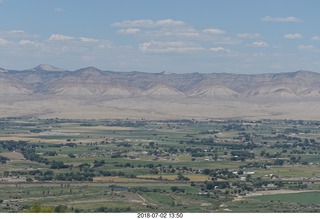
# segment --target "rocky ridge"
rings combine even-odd
[[[320,74],[308,71],[302,71],[283,73],[247,74],[213,73],[209,74],[195,73],[177,74],[166,71],[159,73],[131,72],[122,72],[106,71],[91,67],[84,68],[73,71],[64,70],[50,65],[40,65],[32,69],[19,71],[15,70],[0,69],[0,113],[1,117],[15,116],[30,116],[50,118],[94,118],[98,119],[111,118],[128,118],[139,119],[143,118],[158,119],[188,119],[192,118],[203,119],[221,118],[244,119],[305,119],[318,120],[320,105]]]
[[[234,98],[267,97],[277,98],[284,97],[288,98],[301,97],[320,97],[320,74],[307,71],[302,71],[283,73],[274,73],[250,75],[222,73],[202,74],[198,73],[178,74],[164,72],[160,73],[128,72],[121,72],[103,71],[93,67],[84,68],[74,71],[68,71],[52,66],[43,64],[29,70],[24,70],[20,71],[0,69],[0,95],[21,94],[65,95],[90,96],[94,95],[126,97],[149,96],[166,97],[175,96],[183,98],[190,97],[221,97],[226,98],[230,97]]]

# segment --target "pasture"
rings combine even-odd
[[[137,212],[141,211],[164,212],[316,212],[320,210],[315,193],[293,194],[277,194],[277,191],[318,191],[320,187],[320,138],[319,123],[315,121],[273,120],[252,121],[232,120],[158,120],[84,120],[21,118],[1,118],[0,124],[0,212],[26,212],[39,203],[46,206],[66,206],[68,212]],[[257,193],[275,191],[272,196],[250,196]],[[288,202],[289,199],[306,200],[299,202]]]

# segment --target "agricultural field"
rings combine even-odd
[[[220,212],[320,212],[320,121],[287,120],[263,120],[255,121],[233,120],[128,120],[88,120],[21,118],[1,118],[0,123],[0,212],[158,212],[189,212],[205,213]]]

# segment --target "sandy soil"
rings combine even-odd
[[[246,196],[239,196],[233,200],[235,201],[239,201],[244,199],[247,198],[258,196],[270,195],[281,194],[291,194],[295,193],[312,192],[319,192],[320,190],[270,190],[268,191],[259,191],[247,194]]]
[[[256,120],[257,119],[292,119],[319,120],[320,101],[301,99],[297,100],[285,99],[277,99],[273,101],[267,100],[263,98],[255,99],[239,99],[195,98],[178,98],[174,97],[170,98],[143,98],[137,97],[113,99],[94,98],[90,99],[67,99],[49,98],[37,99],[33,98],[29,99],[25,97],[12,102],[8,100],[3,102],[0,98],[0,113],[3,117],[10,116],[35,116],[43,118],[72,118],[95,119],[111,119],[115,118],[124,119],[128,118],[133,119],[190,119],[194,118],[199,119],[228,119],[232,118],[236,119],[240,118]]]
[[[10,159],[19,160],[26,160],[23,155],[19,152],[6,152],[4,153],[0,153],[0,155],[6,157]]]

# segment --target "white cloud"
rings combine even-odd
[[[320,36],[314,36],[310,39],[317,41],[319,41],[320,40]]]
[[[288,34],[284,35],[284,38],[287,39],[296,39],[303,38],[303,36],[301,34],[297,33],[293,34]]]
[[[122,34],[134,34],[140,32],[140,29],[138,28],[129,28],[125,29],[120,29],[118,32]]]
[[[230,51],[232,50],[221,47],[213,47],[215,48],[211,48],[208,50],[215,52],[232,52]]]
[[[64,10],[63,8],[58,8],[60,7],[56,8],[55,7],[54,12],[60,13],[65,11]]]
[[[112,26],[119,27],[152,27],[154,25],[154,21],[153,20],[141,19],[139,20],[127,20],[120,22],[113,23]]]
[[[199,31],[189,26],[182,21],[170,19],[160,20],[153,20],[142,19],[138,20],[126,20],[121,22],[113,23],[112,26],[119,27],[126,27],[124,28],[120,28],[117,32],[124,35],[134,35],[138,36],[143,39],[148,40],[155,40],[160,37],[162,42],[164,39],[170,41],[183,41],[187,38],[194,40],[204,35],[202,31]]]
[[[199,33],[191,31],[185,30],[181,30],[183,31],[162,31],[162,35],[165,36],[174,36],[189,37],[195,37],[199,36]]]
[[[7,31],[8,34],[22,34],[26,32],[22,30],[10,30],[12,31]]]
[[[29,40],[27,39],[22,39],[24,40],[20,40],[18,43],[18,45],[21,49],[21,46],[26,46],[27,48],[27,46],[36,48],[38,49],[42,49],[40,50],[48,48],[44,43],[36,41]]]
[[[140,36],[151,39],[153,39],[156,37],[162,37],[181,38],[187,38],[185,37],[192,38],[198,37],[201,35],[195,29],[187,27],[183,27],[181,28],[161,28],[156,30],[146,31],[138,31],[141,32],[140,35]]]
[[[301,45],[297,48],[302,49],[308,49],[315,48],[315,46],[313,45]]]
[[[10,42],[6,40],[7,39],[1,38],[0,39],[0,46],[6,45]]]
[[[4,31],[0,31],[0,36],[10,39],[15,38],[21,38],[19,39],[24,38],[22,39],[29,38],[35,38],[39,37],[37,35],[28,33],[22,30],[17,29],[13,29],[13,30]]]
[[[160,20],[156,21],[157,26],[162,27],[170,27],[181,26],[185,25],[185,23],[181,21],[177,20],[167,19],[165,20]]]
[[[49,39],[51,41],[66,41],[74,39],[74,37],[64,35],[58,34],[52,34]]]
[[[252,43],[251,46],[256,47],[268,47],[268,44],[266,42],[260,41],[256,41]]]
[[[238,34],[236,35],[240,38],[247,38],[252,39],[257,38],[261,38],[261,34],[256,33],[250,34],[252,33],[240,33],[242,34]]]
[[[204,29],[203,32],[213,34],[223,34],[227,33],[223,30],[215,28],[212,28],[208,29]]]
[[[34,45],[35,43],[33,41],[27,40],[20,40],[19,43],[21,45]]]
[[[291,17],[276,17],[266,16],[262,18],[262,21],[271,22],[301,22],[302,20],[298,18],[290,16]]]
[[[80,41],[83,42],[88,43],[97,42],[98,40],[92,38],[80,37]]]
[[[146,28],[165,27],[171,27],[182,26],[186,24],[182,21],[169,19],[163,20],[159,20],[155,21],[148,19],[142,19],[138,20],[127,20],[120,22],[113,23],[112,26],[119,27],[142,27]]]
[[[99,49],[103,49],[101,50],[108,49],[112,48],[111,43],[107,42],[102,42],[96,47]]]
[[[164,53],[170,52],[179,53],[190,52],[202,50],[203,48],[192,44],[190,43],[178,41],[172,42],[171,42],[149,41],[147,42],[142,43],[139,45],[139,49],[143,52],[147,52]]]
[[[195,43],[212,42],[217,45],[228,44],[239,44],[241,40],[237,39],[233,39],[227,36],[225,30],[217,28],[197,29],[190,26],[182,21],[169,19],[163,20],[157,20],[157,21],[145,19],[138,20],[126,20],[121,22],[113,23],[112,26],[119,27],[118,33],[125,35],[133,35],[137,36],[146,41],[152,41],[150,40],[159,41],[190,41]],[[257,37],[259,36],[254,34],[250,37]]]
[[[221,37],[219,38],[210,38],[209,41],[213,41],[211,42],[217,45],[237,45],[241,44],[241,40],[229,37]]]
[[[60,46],[61,51],[65,50],[66,51],[76,50],[79,51],[79,50],[84,51],[89,49],[89,47],[92,49],[97,49],[99,50],[108,49],[112,47],[112,43],[111,42],[107,40],[91,38],[87,37],[75,37],[58,34],[54,34],[50,36],[49,41],[54,42],[61,42],[60,44],[61,48]],[[57,44],[49,44],[48,46],[50,47],[55,46],[55,48],[58,48]]]
[[[318,51],[317,47],[316,47],[313,45],[300,45],[297,47],[301,50],[309,51],[314,52]]]

